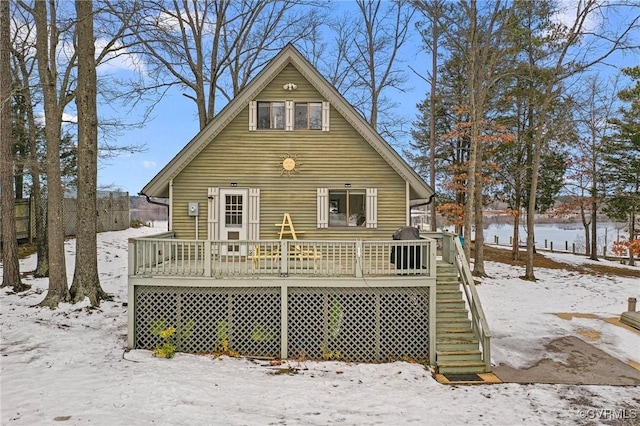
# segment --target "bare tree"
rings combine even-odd
[[[430,48],[432,57],[431,60],[431,72],[428,79],[430,84],[429,105],[430,116],[429,119],[429,182],[434,191],[436,187],[436,172],[435,168],[436,148],[436,108],[437,102],[438,54],[438,46],[440,42],[440,37],[443,30],[441,20],[445,6],[444,1],[440,0],[421,1],[414,1],[415,5],[429,21],[431,29],[430,34],[430,40],[424,40],[425,47]],[[434,199],[430,204],[430,227],[431,231],[437,231],[436,208],[436,200]]]
[[[18,5],[25,13],[34,19],[36,34],[35,49],[45,117],[44,134],[46,141],[47,211],[49,261],[49,291],[40,305],[54,307],[60,302],[70,300],[64,254],[64,234],[62,204],[64,192],[61,170],[61,144],[70,138],[62,133],[63,117],[65,110],[75,98],[77,57],[75,38],[76,17],[67,3],[54,1],[36,1],[32,3],[19,0]],[[126,47],[119,42],[125,30],[119,19],[116,26],[109,25],[108,38],[101,39],[102,48],[91,65],[93,67],[126,53]],[[93,148],[91,155],[98,155],[97,148]],[[95,216],[96,210],[92,209],[87,211]]]
[[[15,216],[15,195],[13,185],[13,146],[11,126],[11,101],[12,97],[10,57],[11,47],[10,22],[10,6],[8,1],[2,1],[0,5],[0,119],[0,170],[2,219],[2,241],[3,275],[2,287],[11,286],[16,293],[25,290],[29,287],[23,284],[20,277]]]
[[[463,233],[466,243],[471,241],[472,222],[475,227],[475,250],[474,275],[485,276],[484,266],[483,203],[483,184],[482,173],[484,152],[483,135],[487,112],[497,84],[508,72],[508,64],[512,51],[505,43],[507,30],[512,23],[514,9],[508,1],[497,0],[487,4],[485,8],[479,9],[477,0],[461,0],[459,10],[454,10],[443,17],[446,30],[444,35],[450,48],[458,52],[465,62],[467,74],[468,111],[470,120],[469,139],[469,158],[466,177],[466,189],[467,197],[464,209],[464,224]],[[470,259],[470,242],[465,247],[465,253]]]
[[[78,115],[78,177],[76,259],[74,275],[70,293],[73,303],[79,302],[88,297],[92,306],[99,306],[101,300],[112,300],[101,287],[98,274],[97,253],[97,169],[98,147],[97,83],[95,55],[93,15],[93,2],[89,0],[75,0],[77,18],[76,31],[78,67],[78,76],[76,92],[76,99]]]
[[[160,91],[163,95],[170,87],[179,87],[187,91],[183,94],[196,104],[201,130],[215,116],[218,100],[232,99],[247,84],[272,56],[285,45],[315,35],[321,22],[316,12],[314,1],[292,0],[269,2],[258,0],[223,0],[171,1],[141,0],[132,4],[130,8],[114,9],[121,17],[128,19],[130,52],[142,55],[147,61],[148,75],[154,76],[154,81],[142,81],[133,91],[134,95],[152,90]]]
[[[535,280],[533,258],[535,241],[534,220],[536,209],[536,197],[539,181],[539,171],[541,164],[541,154],[548,138],[548,114],[554,103],[562,94],[561,87],[562,83],[603,61],[616,51],[633,47],[630,43],[630,36],[638,31],[640,19],[636,2],[609,3],[601,0],[583,0],[574,5],[575,9],[572,20],[568,23],[559,25],[553,37],[546,37],[549,48],[549,54],[535,62],[532,67],[538,68],[541,63],[549,64],[546,83],[542,91],[542,102],[535,123],[533,135],[533,153],[532,170],[527,217],[527,226],[529,231],[527,237],[527,253],[524,279]],[[619,15],[622,10],[628,10],[628,14]],[[626,16],[621,22],[620,16]],[[595,23],[590,20],[596,17]]]
[[[576,145],[568,186],[576,191],[577,199],[585,233],[585,251],[591,260],[598,260],[597,249],[597,217],[598,209],[602,196],[602,177],[605,150],[613,129],[610,122],[615,114],[616,103],[617,81],[607,81],[597,76],[586,77],[585,84],[580,86],[575,104],[578,125],[583,129]]]
[[[336,20],[332,25],[337,35],[335,42],[339,56],[331,59],[336,60],[334,77],[338,75],[338,88],[352,103],[375,129],[384,136],[394,139],[400,124],[399,119],[391,114],[391,109],[395,106],[389,98],[385,97],[385,92],[389,89],[403,90],[407,79],[405,73],[398,68],[400,50],[408,39],[415,8],[408,2],[403,0],[388,2],[377,0],[356,0],[358,15]],[[345,59],[347,66],[339,66],[339,59]]]
[[[25,15],[25,10],[17,7],[13,15],[15,32],[13,36],[12,51],[14,84],[17,95],[23,100],[16,111],[17,119],[24,131],[24,136],[28,142],[28,157],[26,163],[31,180],[30,199],[34,206],[37,262],[36,269],[34,273],[34,277],[47,277],[49,273],[47,224],[46,215],[46,200],[41,183],[42,168],[38,143],[41,136],[39,127],[36,123],[34,108],[37,104],[39,99],[37,78],[34,36],[35,30],[33,18]]]
[[[68,288],[64,247],[63,205],[63,190],[61,181],[60,150],[62,116],[65,106],[73,99],[73,94],[69,89],[72,66],[68,66],[61,77],[58,73],[58,59],[60,40],[60,34],[67,34],[72,25],[67,21],[60,28],[56,10],[56,2],[36,1],[33,10],[23,3],[23,7],[31,11],[35,19],[36,31],[36,48],[40,81],[42,86],[45,116],[45,132],[47,152],[47,180],[48,184],[47,211],[49,254],[49,289],[45,298],[40,304],[44,306],[57,307],[60,302],[66,302],[70,300]],[[75,63],[75,51],[69,59],[70,64]],[[62,78],[62,84],[58,85],[58,78]]]

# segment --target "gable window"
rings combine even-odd
[[[287,131],[302,130],[320,130],[324,132],[329,132],[330,128],[330,105],[328,101],[316,102],[294,102],[293,100],[279,101],[257,101],[253,100],[249,102],[249,117],[248,122],[249,131],[264,130],[283,130]]]
[[[364,190],[329,190],[329,227],[364,227],[366,224],[366,195]]]
[[[257,129],[270,129],[285,130],[285,102],[265,102],[261,101],[257,103]]]
[[[295,102],[295,129],[298,130],[303,129],[318,130],[322,130],[322,102]]]

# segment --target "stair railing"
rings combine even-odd
[[[485,364],[485,369],[487,372],[491,371],[491,360],[490,341],[491,335],[488,324],[475,285],[471,271],[462,246],[458,237],[454,235],[445,235],[445,250],[443,250],[443,260],[447,261],[454,264],[462,281],[464,293],[471,313],[472,328],[480,343],[481,347],[482,358]]]

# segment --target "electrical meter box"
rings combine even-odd
[[[188,215],[191,216],[198,216],[199,214],[199,203],[197,202],[189,202],[188,205]]]

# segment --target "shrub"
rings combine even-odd
[[[134,219],[130,221],[130,227],[133,228],[140,228],[145,226],[149,226],[147,224],[137,219]]]

